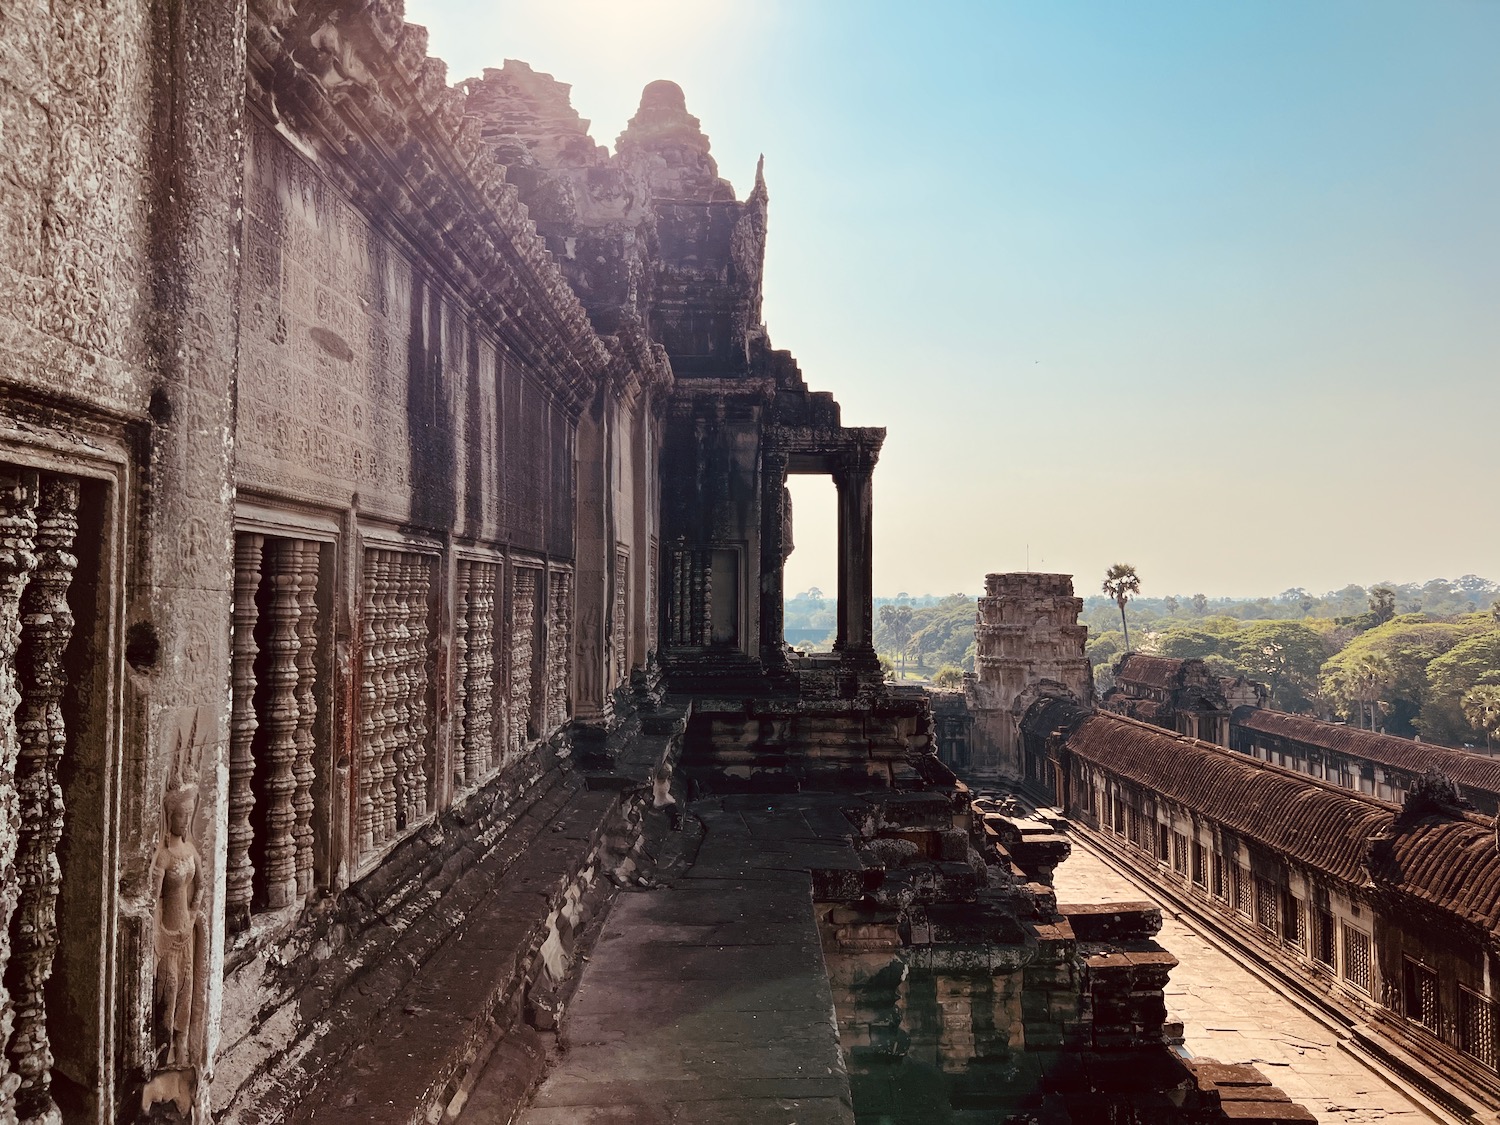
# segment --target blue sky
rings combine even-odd
[[[839,397],[847,423],[889,427],[876,482],[876,591],[977,591],[986,572],[1033,566],[1074,572],[1083,593],[1118,559],[1136,563],[1147,593],[1274,594],[1285,588],[1500,573],[1496,432],[1500,417],[1500,3],[1435,0],[907,4],[810,0],[732,5],[711,0],[556,0],[528,3],[408,0],[408,19],[425,24],[454,81],[513,56],[567,82],[597,141],[611,145],[651,79],[676,79],[711,139],[722,172],[744,194],[763,151],[772,204],[765,312],[773,343],[795,352],[810,383]],[[830,488],[800,491],[788,589],[833,588]]]

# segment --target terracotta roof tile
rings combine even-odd
[[[1233,721],[1237,727],[1369,760],[1419,775],[1430,767],[1436,767],[1460,785],[1500,795],[1500,760],[1468,751],[1380,734],[1277,711],[1245,707],[1236,710]]]
[[[1500,929],[1500,854],[1491,820],[1472,814],[1455,817],[1433,816],[1396,828],[1397,806],[1128,718],[1066,705],[1052,705],[1027,714],[1028,734],[1069,730],[1066,747],[1081,759],[1203,815],[1234,832],[1302,864],[1356,886],[1374,883],[1388,893],[1410,896],[1496,936]],[[1382,838],[1372,853],[1372,839]]]
[[[1236,833],[1346,881],[1365,883],[1362,865],[1368,839],[1390,823],[1397,810],[1387,803],[1350,795],[1294,773],[1254,762],[1245,756],[1113,714],[1097,713],[1085,719],[1067,741],[1067,748],[1081,758],[1204,815]]]
[[[1388,852],[1378,847],[1371,868],[1378,884],[1402,892],[1493,933],[1500,929],[1500,855],[1493,826],[1486,819],[1470,814],[1460,818],[1433,816],[1422,819],[1393,835]]]
[[[1176,658],[1170,658],[1138,653],[1128,653],[1114,671],[1116,682],[1126,682],[1168,690],[1182,686],[1185,660]]]

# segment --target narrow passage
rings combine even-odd
[[[1186,1047],[1194,1056],[1215,1058],[1222,1062],[1252,1064],[1325,1123],[1391,1122],[1427,1125],[1432,1119],[1405,1095],[1340,1047],[1333,1031],[1304,1012],[1164,909],[1164,925],[1158,941],[1180,960],[1165,994],[1170,1014],[1184,1023]],[[1056,870],[1058,902],[1157,901],[1149,886],[1128,879],[1080,845],[1076,837],[1071,857]]]

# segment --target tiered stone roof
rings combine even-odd
[[[1409,804],[1406,809],[1129,718],[1056,700],[1039,704],[1025,717],[1024,730],[1033,737],[1061,737],[1067,752],[1105,773],[1113,774],[1310,869],[1349,884],[1436,913],[1449,923],[1478,928],[1487,942],[1500,948],[1500,853],[1492,820],[1471,813]]]
[[[1460,785],[1500,794],[1500,760],[1459,749],[1405,739],[1273,710],[1243,707],[1236,710],[1233,717],[1235,725],[1243,729],[1312,746],[1417,774],[1435,767]]]

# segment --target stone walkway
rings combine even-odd
[[[811,871],[859,865],[848,843],[831,844],[819,810],[789,808],[784,797],[773,811],[761,799],[732,800],[693,808],[707,824],[705,842],[689,874],[663,889],[619,894],[563,1021],[567,1049],[520,1120],[525,1125],[847,1125],[853,1122],[849,1085],[837,1039],[833,1003],[812,910]],[[464,1124],[481,1120],[483,1077]]]
[[[1165,922],[1158,940],[1180,960],[1165,994],[1170,1012],[1185,1024],[1186,1047],[1196,1056],[1213,1057],[1222,1062],[1254,1064],[1282,1090],[1327,1123],[1393,1122],[1427,1125],[1432,1119],[1398,1089],[1386,1083],[1338,1045],[1335,1033],[1285,998],[1164,909]],[[1075,841],[1071,857],[1056,870],[1056,886],[1060,903],[1155,899],[1148,885],[1133,883]]]

